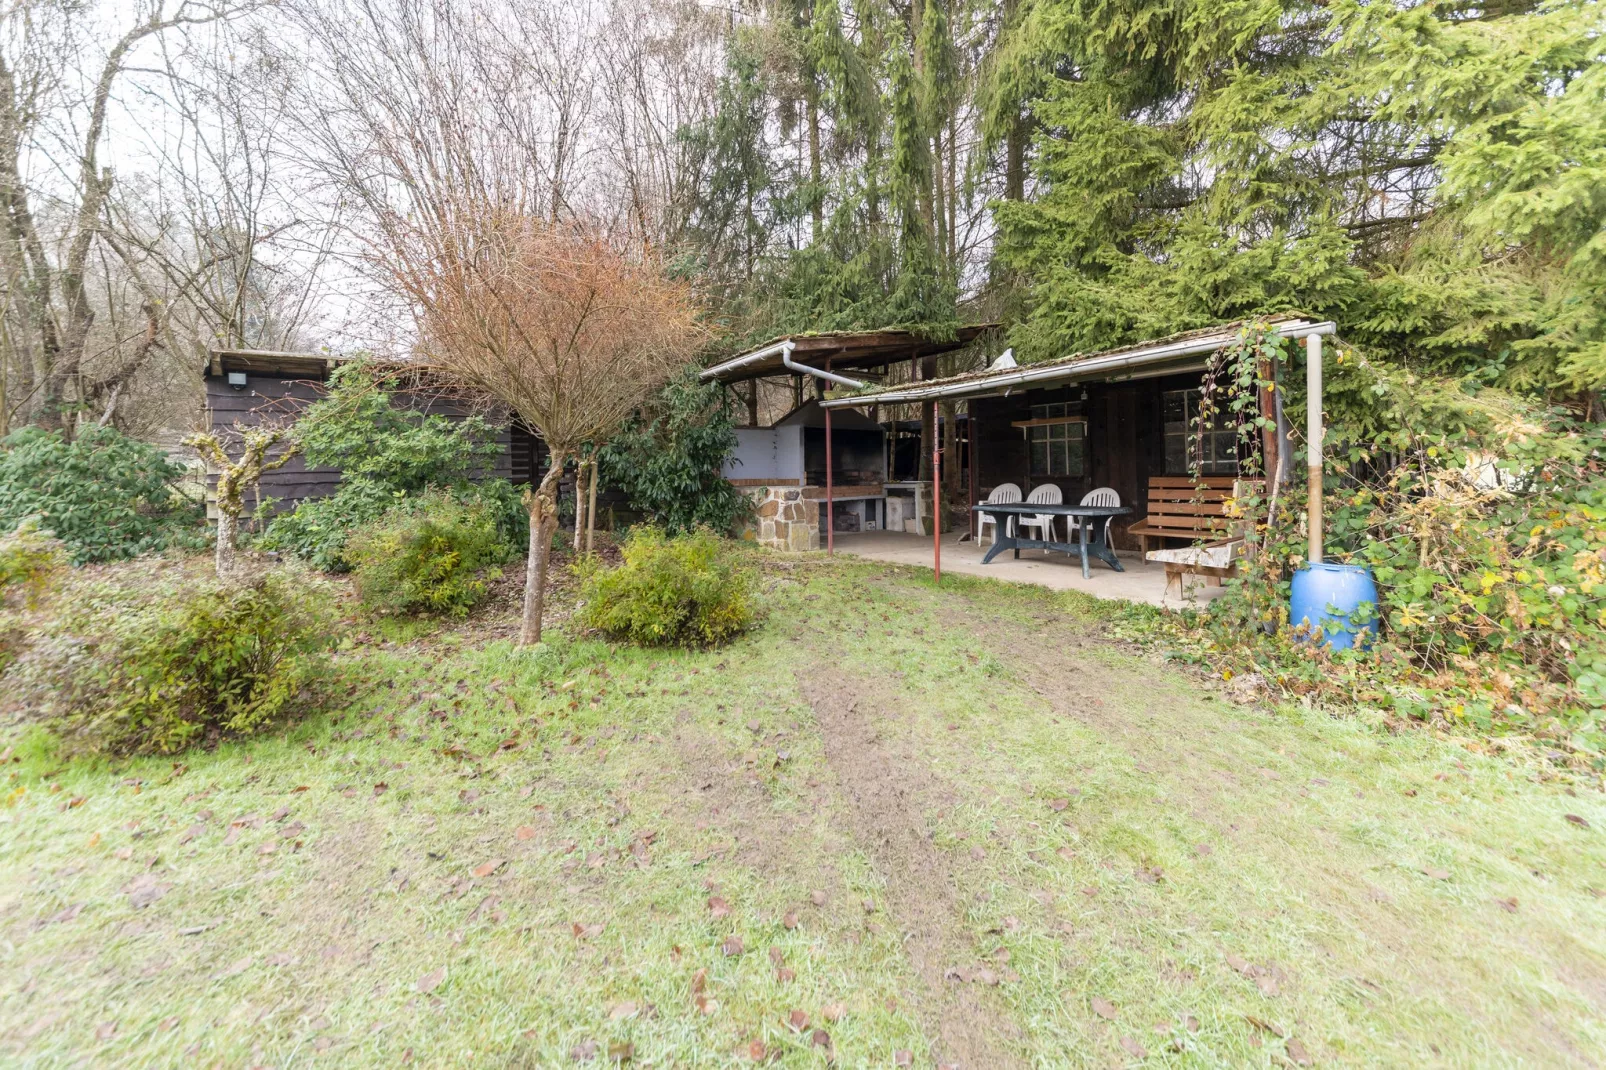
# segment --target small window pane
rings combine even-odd
[[[1039,436],[1035,436],[1031,444],[1031,469],[1034,474],[1047,474],[1047,444]]]

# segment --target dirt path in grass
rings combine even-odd
[[[890,918],[905,938],[905,950],[925,990],[920,1003],[928,1033],[937,1038],[934,1056],[940,1065],[955,1065],[965,1070],[1025,1066],[1015,1054],[1019,1035],[1008,1014],[979,982],[952,978],[949,971],[976,958],[967,936],[951,860],[932,843],[925,814],[955,800],[915,755],[901,752],[875,728],[877,719],[859,706],[880,704],[880,716],[895,708],[895,696],[883,694],[874,684],[831,671],[814,671],[799,675],[799,683],[819,726],[827,759],[845,801],[855,840],[870,856],[885,880]]]

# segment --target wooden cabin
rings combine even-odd
[[[291,421],[309,404],[323,396],[324,386],[341,358],[321,354],[238,350],[213,351],[204,374],[205,422],[220,435],[237,426],[254,426],[267,421]],[[340,480],[339,468],[310,466],[298,455],[282,466],[264,474],[256,493],[247,495],[247,505],[254,510],[257,498],[274,501],[275,512],[293,509],[299,501],[331,495]],[[517,484],[529,482],[545,459],[545,448],[539,437],[521,423],[504,417],[497,419],[500,450],[495,464],[479,478],[505,478]],[[469,414],[466,407],[436,395],[420,392],[410,398],[420,410],[460,420]]]

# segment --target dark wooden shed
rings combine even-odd
[[[204,376],[206,421],[212,430],[222,433],[237,426],[257,426],[265,421],[293,419],[300,410],[321,397],[328,378],[342,358],[322,354],[239,350],[222,350],[211,353]],[[279,468],[264,474],[258,492],[262,500],[273,499],[277,511],[291,509],[300,501],[332,494],[340,479],[340,469],[309,467],[301,457],[295,457]],[[506,478],[515,483],[528,483],[543,461],[546,452],[540,438],[518,421],[493,417],[499,425],[500,452],[494,466],[482,474],[482,478]],[[462,420],[468,413],[467,407],[435,394],[423,391],[413,396],[420,410]],[[254,508],[257,501],[248,498],[248,504]]]

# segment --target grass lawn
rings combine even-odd
[[[352,684],[343,709],[275,736],[169,761],[71,764],[51,755],[40,736],[12,729],[0,822],[0,1062],[32,1066],[543,1066],[626,1058],[641,1066],[792,1066],[1363,1065],[1597,1065],[1606,1061],[1606,813],[1600,796],[1540,781],[1520,762],[1318,711],[1235,705],[1222,688],[1115,641],[1087,604],[1047,592],[862,564],[808,560],[765,564],[771,616],[751,637],[714,652],[644,651],[562,640],[528,654],[485,634],[511,628],[511,618],[351,645],[339,659]]]

